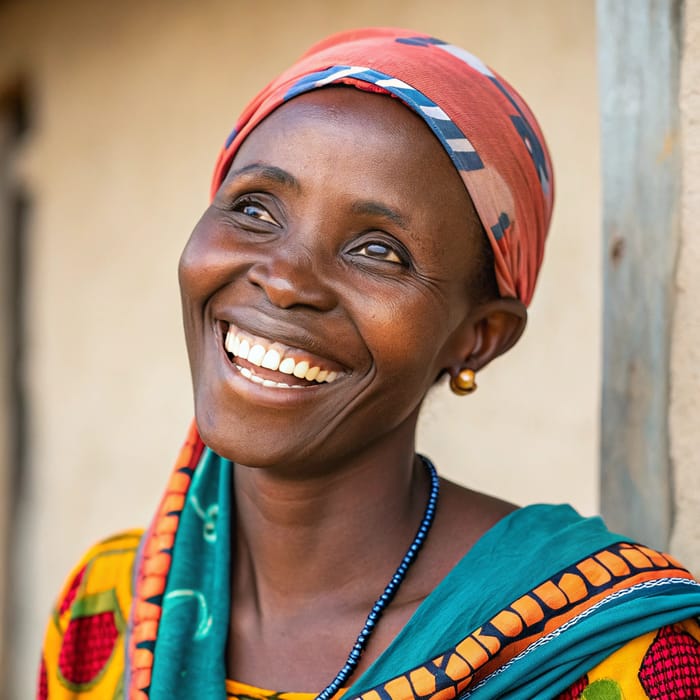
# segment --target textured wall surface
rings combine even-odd
[[[700,3],[688,1],[685,5],[685,35],[681,75],[681,102],[683,169],[683,179],[681,209],[681,243],[677,271],[677,292],[672,341],[672,372],[670,426],[675,495],[675,521],[671,544],[671,548],[696,574],[700,576],[700,309],[698,305],[700,298],[700,166]]]
[[[446,0],[436,3],[425,0],[361,0],[351,3],[202,0],[196,3],[151,0],[93,3],[82,0],[10,0],[0,6],[0,87],[22,76],[30,87],[34,121],[20,166],[33,195],[30,244],[28,369],[31,440],[27,494],[13,535],[22,560],[13,575],[18,589],[13,606],[14,698],[30,698],[40,639],[51,600],[66,573],[89,543],[118,529],[148,523],[191,415],[189,376],[181,333],[175,268],[180,250],[206,203],[210,173],[217,152],[245,101],[313,41],[333,31],[366,24],[398,24],[424,30],[469,48],[516,85],[538,114],[552,151],[558,178],[554,221],[544,269],[525,336],[515,349],[482,374],[476,396],[457,400],[442,386],[428,399],[418,446],[433,457],[440,471],[464,483],[519,502],[570,501],[587,514],[596,510],[600,319],[599,143],[593,1],[585,0]]]

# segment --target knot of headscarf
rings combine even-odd
[[[369,28],[336,34],[315,45],[294,64],[258,94],[245,109],[219,156],[212,181],[212,197],[223,181],[239,146],[255,126],[280,105],[300,94],[334,84],[344,84],[393,95],[423,118],[443,146],[462,177],[494,252],[496,278],[501,296],[519,298],[526,306],[530,303],[543,256],[545,240],[552,212],[554,189],[552,166],[544,139],[532,112],[520,96],[509,84],[477,58],[459,47],[407,30],[388,28]]]

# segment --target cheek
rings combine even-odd
[[[217,289],[226,284],[232,273],[231,261],[233,257],[226,247],[226,239],[209,209],[196,225],[181,255],[178,268],[178,276],[183,304],[202,302]]]
[[[442,367],[439,368],[441,352],[452,330],[444,301],[412,290],[408,293],[381,296],[382,303],[375,304],[367,316],[367,328],[360,330],[366,338],[378,372],[390,382],[398,382],[404,388],[424,387],[426,391],[434,382]]]
[[[207,215],[206,211],[193,230],[180,257],[178,268],[178,277],[184,304],[190,298],[198,296],[198,292],[204,281],[201,271],[206,266],[207,248],[205,244],[207,237]]]
[[[187,348],[193,380],[198,376],[204,351],[205,313],[206,303],[216,291],[225,285],[229,276],[224,263],[227,257],[216,242],[216,236],[211,233],[215,230],[206,212],[195,227],[180,257],[178,268],[178,276],[181,298],[183,323]]]

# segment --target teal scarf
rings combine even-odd
[[[172,562],[162,606],[162,613],[156,646],[150,695],[151,699],[202,698],[209,700],[225,700],[225,660],[229,620],[231,524],[232,464],[206,449],[194,474],[180,519]]]
[[[453,683],[435,664],[475,631],[498,637],[499,631],[489,623],[500,612],[544,582],[562,581],[562,576],[579,576],[575,565],[604,550],[620,552],[627,540],[608,531],[599,518],[583,518],[568,506],[535,505],[513,512],[488,531],[430,594],[389,647],[350,688],[345,696],[348,700],[376,688],[381,693],[385,683],[425,666],[444,683]],[[232,495],[232,464],[206,449],[196,469],[180,519],[155,650],[150,699],[155,700],[201,697],[213,700],[225,700],[226,654],[229,620]],[[567,687],[627,641],[656,628],[700,614],[700,585],[671,562],[661,558],[652,566],[641,563],[641,581],[591,588],[591,605],[582,601],[563,624],[536,637],[520,654],[503,654],[502,664],[457,691],[461,697],[477,700],[551,697]]]

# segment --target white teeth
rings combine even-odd
[[[242,359],[247,359],[250,351],[250,343],[246,340],[242,340],[239,347],[237,355],[239,357]]]
[[[305,388],[299,385],[292,385],[282,382],[278,382],[260,377],[254,374],[247,368],[235,365],[237,370],[246,378],[255,383],[260,384],[265,387],[271,388],[272,387],[285,389],[298,388]]]
[[[265,348],[259,344],[255,344],[250,350],[248,354],[247,360],[252,364],[260,367],[265,356],[266,352]]]
[[[292,357],[288,357],[281,361],[278,370],[282,373],[290,375],[294,373],[295,363]]]
[[[293,375],[298,378],[305,378],[306,374],[309,369],[309,363],[306,361],[302,361],[297,363],[293,371]]]
[[[227,332],[224,344],[226,351],[239,358],[244,359],[256,366],[318,383],[331,383],[338,377],[338,371],[322,370],[319,366],[313,365],[307,360],[295,361],[294,357],[286,357],[282,359],[280,352],[274,349],[268,349],[261,343],[252,342],[238,334],[231,325]],[[246,378],[269,387],[274,386],[286,388],[304,388],[299,385],[292,385],[267,379],[262,379],[246,368],[236,366]]]
[[[275,350],[269,349],[265,355],[261,366],[268,369],[273,370],[277,370],[280,364],[281,355]]]

